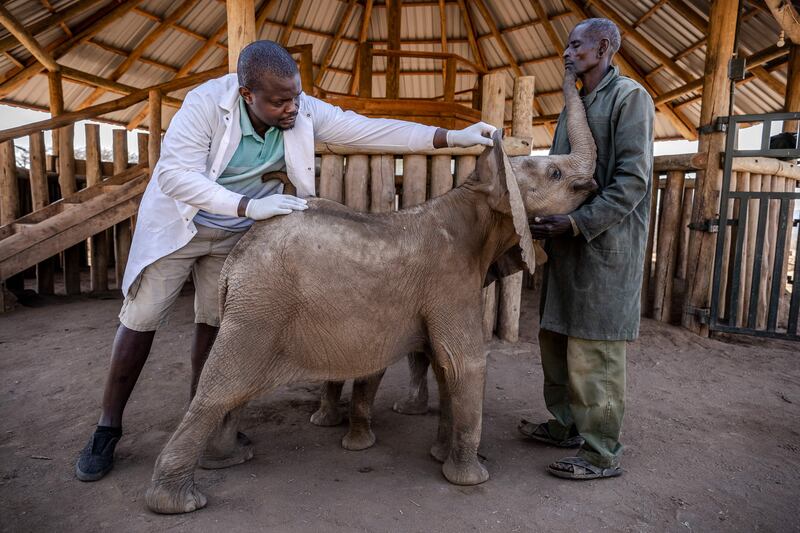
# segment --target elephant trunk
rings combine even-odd
[[[564,77],[563,90],[567,115],[567,126],[568,138],[571,146],[570,161],[577,173],[593,175],[596,158],[596,146],[587,121],[585,109],[577,90],[575,74],[567,70]]]

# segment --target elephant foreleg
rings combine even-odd
[[[373,375],[354,380],[349,413],[349,430],[342,440],[342,446],[346,449],[354,451],[362,450],[371,447],[375,442],[376,438],[371,429],[371,413],[375,397],[385,371],[385,370]]]
[[[431,447],[430,454],[438,461],[444,464],[450,452],[452,421],[451,399],[448,390],[443,367],[434,363],[432,366],[437,382],[439,394],[439,420],[436,443]]]
[[[429,364],[429,358],[427,354],[423,352],[413,352],[408,355],[408,363],[410,375],[410,380],[406,398],[394,403],[393,410],[402,414],[414,415],[427,413],[428,409],[428,399],[427,372]]]
[[[321,392],[320,405],[317,411],[313,413],[310,420],[312,424],[320,426],[335,426],[343,423],[343,416],[338,408],[338,404],[344,383],[343,381],[327,381],[322,384]]]
[[[204,469],[217,469],[226,468],[243,463],[251,459],[254,454],[254,447],[249,438],[238,430],[242,413],[245,405],[232,411],[225,416],[222,422],[210,437],[205,450],[199,461],[199,466]]]

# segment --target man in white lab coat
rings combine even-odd
[[[195,334],[191,352],[192,369],[191,396],[219,327],[217,282],[225,257],[253,222],[307,208],[303,197],[315,195],[314,141],[382,149],[388,152],[425,150],[448,146],[491,145],[492,126],[480,122],[462,130],[450,130],[390,119],[372,119],[335,107],[303,93],[296,64],[284,47],[270,41],[257,41],[244,48],[238,61],[237,72],[205,83],[188,93],[180,110],[174,116],[163,140],[162,153],[141,202],[134,237],[122,285],[125,298],[113,347],[98,426],[76,462],[76,476],[83,481],[100,480],[112,467],[114,449],[122,434],[122,413],[150,351],[156,329],[163,324],[188,275],[192,274],[195,288]],[[285,169],[298,197],[282,194],[283,184],[278,180],[261,181],[265,173]]]

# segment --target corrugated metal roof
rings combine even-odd
[[[287,45],[312,44],[316,74],[340,24],[347,26],[318,85],[324,90],[337,93],[349,92],[365,1],[361,0],[342,23],[348,0],[280,0],[273,2],[264,25],[258,29],[259,38],[280,39],[295,2],[302,1],[294,29],[288,37]],[[537,102],[544,114],[556,115],[564,104],[559,92],[563,73],[560,59],[540,59],[560,55],[538,18],[531,2],[515,0],[482,0],[523,74],[536,76]],[[199,0],[179,21],[144,51],[143,56],[117,81],[136,87],[145,87],[170,79],[203,45],[202,39],[214,33],[225,20],[225,4],[219,0]],[[158,26],[181,2],[161,0],[140,0],[135,8],[91,38],[97,43],[82,43],[57,60],[62,64],[97,76],[107,76]],[[704,33],[685,19],[667,1],[638,26],[636,31],[680,66],[693,79],[703,75],[705,56]],[[441,52],[441,23],[438,2],[405,0],[401,24],[402,49]],[[402,58],[401,63],[400,97],[430,98],[443,95],[442,60],[424,58]],[[659,94],[680,87],[686,82],[627,36],[623,40],[622,53],[648,81],[652,90]],[[763,49],[777,40],[778,26],[770,14],[746,2],[746,20],[740,31],[741,52],[747,55]],[[507,97],[512,95],[513,77],[508,60],[475,2],[467,2],[469,17],[477,32],[480,54],[490,69],[507,68]],[[758,78],[737,87],[736,112],[766,112],[782,108],[783,95]],[[466,26],[457,2],[446,0],[447,50],[477,63],[467,39]],[[0,101],[41,109],[48,106],[47,77],[40,74],[27,81]],[[551,18],[552,27],[563,42],[578,20],[560,0],[539,0]],[[3,5],[27,27],[52,15],[42,3],[28,0],[8,0]],[[378,49],[387,47],[388,25],[385,2],[376,0],[368,26],[368,39]],[[606,2],[620,18],[633,25],[656,4],[656,0],[610,0]],[[13,61],[30,62],[34,59],[20,44],[6,49],[11,56],[0,54],[0,79],[7,79],[19,69]],[[64,92],[66,109],[74,109],[94,90],[88,86],[65,80]],[[672,102],[695,126],[699,118],[699,92],[690,93]],[[191,70],[197,72],[224,64],[228,57],[225,49],[215,45]],[[65,23],[72,29],[89,21],[99,10],[108,10],[122,0],[103,0]],[[374,57],[373,96],[385,96],[386,57]],[[46,48],[70,38],[57,25],[35,35]],[[657,138],[674,138],[679,135],[667,117],[659,113],[656,126]],[[476,75],[460,67],[455,91],[464,91],[475,87]],[[786,66],[779,60],[766,65],[775,81],[786,84]],[[108,119],[126,122],[139,114],[145,104],[108,115]],[[551,141],[545,127],[535,127],[534,145],[545,146]],[[701,18],[707,19],[710,1],[697,0],[691,6]],[[77,4],[80,0],[49,0],[56,12]],[[471,92],[458,95],[456,99],[470,105]],[[165,105],[164,119],[171,117],[175,109]],[[600,12],[589,2],[586,11],[599,16]],[[106,93],[98,102],[119,97],[114,93]],[[699,41],[699,47],[688,53],[681,52]],[[257,11],[269,0],[255,0]],[[180,98],[188,89],[171,94]],[[0,39],[9,33],[0,28]],[[510,119],[510,102],[505,115]]]

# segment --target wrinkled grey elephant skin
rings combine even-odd
[[[488,472],[478,460],[486,362],[481,331],[481,288],[489,267],[506,253],[524,259],[531,245],[526,216],[567,212],[579,205],[593,190],[594,147],[572,79],[567,102],[579,112],[570,114],[573,152],[569,156],[506,158],[499,133],[494,136],[495,146],[479,156],[476,170],[464,185],[413,209],[387,214],[361,214],[328,200],[311,199],[307,210],[255,224],[228,257],[220,279],[221,326],[188,412],[157,459],[145,502],[151,510],[161,513],[189,512],[204,507],[207,501],[194,484],[194,469],[213,432],[215,441],[230,443],[230,454],[238,453],[234,415],[248,400],[281,386],[300,381],[342,380],[377,374],[412,351],[430,347],[433,368],[439,382],[441,415],[437,439],[430,453],[443,462],[442,471],[448,482],[470,486],[488,480]],[[216,445],[215,453],[220,458],[223,446]]]

